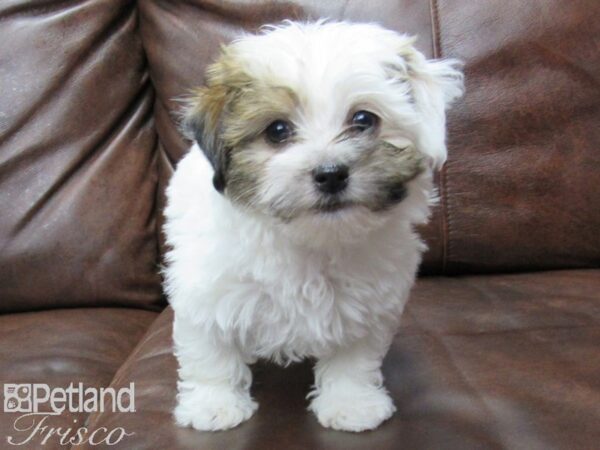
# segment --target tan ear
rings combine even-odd
[[[250,79],[244,69],[244,64],[232,45],[222,47],[220,57],[206,69],[206,86],[194,90],[187,100],[183,115],[182,127],[185,135],[191,139],[196,141],[214,168],[213,184],[218,191],[222,193],[226,185],[226,177],[229,155],[229,150],[223,141],[224,125],[230,112],[233,101],[243,88],[249,84]]]
[[[210,87],[204,87],[195,90],[189,100],[183,115],[182,127],[185,135],[192,140],[196,141],[214,169],[213,183],[216,190],[223,193],[226,183],[225,176],[228,160],[227,151],[221,138],[222,121],[230,93],[228,88],[223,85],[217,85]]]

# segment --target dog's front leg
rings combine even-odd
[[[250,418],[259,405],[251,399],[249,391],[252,376],[249,368],[244,362],[238,349],[233,345],[222,342],[219,338],[201,327],[194,326],[187,318],[175,315],[173,335],[176,355],[179,363],[179,373],[177,404],[174,413],[177,424],[181,426],[191,426],[196,429],[211,431],[229,429]]]
[[[389,340],[382,341],[371,339],[366,339],[351,346],[339,349],[327,357],[319,359],[315,368],[315,384],[314,389],[309,396],[313,398],[309,408],[313,411],[322,425],[333,429],[358,432],[373,429],[377,427],[394,413],[395,408],[391,398],[383,386],[383,378],[380,370],[382,361],[389,346]]]

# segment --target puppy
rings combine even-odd
[[[380,367],[397,328],[425,246],[412,228],[427,221],[433,191],[432,172],[445,162],[445,107],[462,94],[462,76],[453,60],[429,61],[412,46],[414,39],[371,24],[320,22],[267,26],[259,35],[246,35],[224,47],[216,62],[208,68],[205,86],[195,90],[184,113],[183,127],[195,142],[186,156],[181,160],[167,190],[165,233],[169,247],[164,286],[175,313],[173,336],[179,370],[177,405],[174,414],[177,424],[203,430],[221,430],[234,427],[251,417],[258,405],[250,395],[251,373],[248,365],[263,357],[284,365],[308,357],[316,359],[314,388],[309,394],[311,410],[323,426],[356,432],[375,428],[396,410],[384,386]]]

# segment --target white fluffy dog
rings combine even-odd
[[[203,430],[228,429],[251,417],[258,405],[250,396],[251,372],[247,365],[262,357],[284,364],[308,357],[316,359],[314,388],[310,394],[310,408],[323,426],[350,431],[372,430],[393,414],[395,407],[384,386],[380,367],[396,330],[425,246],[412,228],[427,220],[432,192],[432,172],[445,162],[445,107],[462,93],[462,76],[453,60],[429,61],[412,46],[414,39],[370,24],[320,22],[304,24],[290,22],[266,28],[259,35],[246,35],[223,48],[220,57],[208,69],[205,86],[196,90],[184,115],[184,128],[196,142],[179,165],[168,188],[165,232],[171,249],[167,255],[166,290],[175,313],[174,332],[175,353],[180,367],[175,417],[177,424]]]

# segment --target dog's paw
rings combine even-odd
[[[259,406],[250,396],[248,392],[225,386],[219,386],[195,384],[191,386],[187,383],[180,383],[177,399],[177,405],[174,411],[175,422],[182,427],[191,427],[203,431],[213,431],[230,429],[249,419]]]
[[[331,386],[320,391],[311,403],[309,409],[313,411],[321,425],[338,430],[357,432],[375,429],[384,421],[391,417],[396,409],[391,398],[384,389],[370,386],[352,384],[341,386]]]

